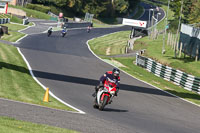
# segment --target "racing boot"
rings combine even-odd
[[[99,86],[95,86],[95,92],[91,95],[94,97],[96,97],[97,93],[99,89]]]

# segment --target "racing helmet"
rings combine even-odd
[[[120,70],[117,68],[113,68],[112,73],[115,78],[118,78],[120,73]]]
[[[54,28],[51,26],[50,25],[49,30],[52,30]]]

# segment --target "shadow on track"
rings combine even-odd
[[[94,86],[98,84],[99,82],[99,80],[91,79],[80,77],[71,76],[59,74],[50,73],[46,72],[37,71],[33,70],[34,76],[35,76],[39,78],[54,80],[59,81],[74,83],[87,85]],[[157,95],[167,96],[169,97],[173,97],[173,96],[166,93],[157,89],[151,88],[147,88],[138,86],[123,84],[120,85],[120,90],[131,91],[142,93]],[[14,70],[23,73],[31,75],[28,69],[24,67],[11,64],[3,62],[0,62],[0,70],[4,68],[7,69]],[[180,92],[171,92],[171,93],[175,94],[184,98],[190,98],[196,100],[200,100],[200,98],[198,94],[192,94]],[[116,110],[111,110],[110,108],[110,111],[118,111]]]
[[[91,79],[80,77],[71,76],[59,74],[50,73],[46,72],[37,71],[33,70],[33,72],[34,76],[40,78],[53,80],[58,81],[68,82],[73,83],[81,84],[95,86],[99,83],[99,80]],[[172,96],[168,94],[157,89],[151,88],[147,88],[138,86],[123,84],[120,85],[120,90],[132,91],[136,92],[149,94],[160,95],[165,96],[172,97]],[[24,67],[11,64],[3,62],[0,62],[0,69],[4,68],[17,71],[31,75],[30,74],[28,69]]]
[[[128,112],[128,110],[115,109],[111,108],[104,108],[105,109],[102,111],[108,112]]]
[[[39,78],[54,80],[60,81],[73,83],[80,84],[95,86],[99,83],[99,80],[85,78],[81,77],[77,77],[73,76],[65,75],[51,73],[38,71],[33,70],[34,75]],[[124,84],[120,84],[120,90],[132,91],[142,93],[152,94],[157,95],[161,95],[163,96],[174,97],[164,92],[157,89],[152,88],[148,88],[137,86]]]

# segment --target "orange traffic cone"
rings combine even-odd
[[[43,99],[44,102],[49,102],[49,88],[47,88]]]

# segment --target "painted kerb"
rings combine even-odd
[[[199,95],[200,93],[200,77],[196,77],[192,75],[190,75],[179,70],[174,69],[170,67],[163,65],[149,58],[143,57],[145,56],[140,56],[138,53],[136,56],[136,65],[140,66],[144,68],[148,71],[153,73],[155,75],[164,79],[168,81],[172,81],[175,84],[181,86],[185,89],[191,91],[196,91]]]

